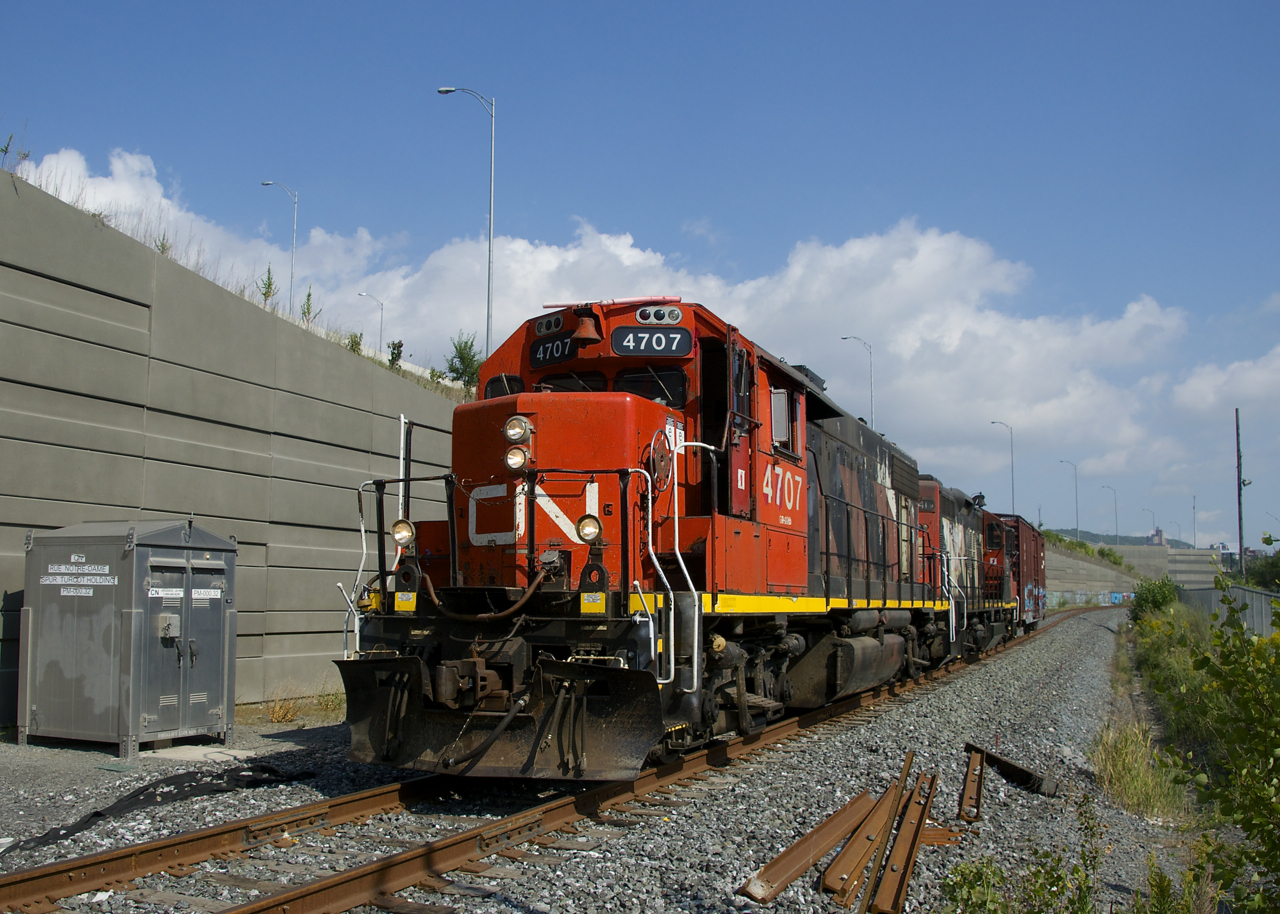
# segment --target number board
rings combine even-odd
[[[620,355],[634,355],[679,357],[689,355],[692,350],[692,334],[688,329],[677,327],[664,329],[659,326],[625,326],[614,329],[611,334],[611,345],[614,352]]]
[[[576,353],[576,344],[571,340],[572,332],[565,332],[539,339],[530,346],[530,363],[533,368],[540,368],[574,359]]]

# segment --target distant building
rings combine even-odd
[[[1164,537],[1164,531],[1157,526],[1154,533],[1146,538],[1146,544],[1150,546],[1162,546],[1166,545]]]

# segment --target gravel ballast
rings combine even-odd
[[[730,766],[682,795],[690,803],[613,834],[585,835],[521,861],[489,858],[503,869],[465,879],[498,890],[486,897],[404,890],[401,897],[479,912],[532,912],[732,911],[762,907],[734,893],[756,870],[864,788],[879,794],[897,774],[907,749],[916,752],[916,772],[933,768],[940,774],[933,817],[952,824],[963,774],[966,740],[985,746],[1062,784],[1055,799],[1025,793],[988,771],[982,820],[959,847],[923,847],[910,886],[906,911],[937,911],[943,875],[959,861],[993,854],[1013,873],[1040,848],[1078,849],[1074,798],[1092,795],[1110,847],[1099,872],[1104,911],[1109,900],[1124,901],[1145,882],[1148,851],[1170,866],[1182,863],[1182,835],[1112,808],[1099,793],[1085,757],[1111,711],[1110,675],[1116,628],[1125,614],[1119,609],[1085,613],[954,677],[941,687],[907,696],[860,726],[804,737],[749,763]],[[180,802],[104,823],[51,847],[0,857],[4,872],[377,786],[412,774],[347,762],[344,725],[298,729],[237,727],[236,746],[287,772],[314,771],[315,777],[285,786],[262,788]],[[144,892],[178,892],[238,903],[259,896],[251,882],[302,882],[511,812],[535,792],[509,783],[485,783],[485,790],[344,828],[332,839],[309,838],[294,848],[262,848],[254,857],[207,866],[223,875],[156,876],[137,881]],[[0,838],[25,839],[102,807],[146,782],[180,770],[222,771],[230,762],[180,762],[143,756],[129,772],[103,770],[118,763],[99,747],[18,746],[0,743]],[[815,867],[767,907],[779,911],[838,910],[818,888],[821,869]],[[63,906],[89,911],[171,910],[159,895],[154,905],[119,893],[91,893]]]

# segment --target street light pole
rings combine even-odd
[[[999,420],[992,420],[990,424],[998,424],[1007,428],[1009,432],[1010,444],[1010,461],[1011,483],[1011,514],[1016,515],[1015,480],[1014,473],[1014,461],[1013,430],[1012,426]]]
[[[1153,538],[1155,534],[1157,529],[1155,513],[1151,509],[1143,508],[1142,510],[1146,511],[1151,514],[1152,520],[1152,524]]]
[[[383,313],[384,305],[382,301],[366,292],[359,292],[357,296],[369,297],[379,305],[380,313],[380,317],[378,345],[378,352],[382,353],[383,323]]]
[[[862,343],[867,350],[869,355],[870,393],[870,426],[873,431],[875,430],[874,394],[874,361],[872,348],[871,344],[859,337],[855,336],[845,336],[840,339],[845,340],[852,339]]]
[[[1076,519],[1075,532],[1076,530],[1075,538],[1078,542],[1080,540],[1079,531],[1078,485],[1078,470],[1077,466],[1074,462],[1067,460],[1059,460],[1063,463],[1070,464],[1073,468],[1073,478],[1075,489],[1075,515]]]
[[[262,186],[278,186],[290,196],[294,205],[293,229],[291,251],[291,267],[289,301],[289,315],[293,317],[294,272],[296,260],[296,241],[298,194],[279,182],[263,181]]]
[[[439,94],[445,95],[457,92],[462,92],[477,98],[491,118],[491,155],[489,208],[488,269],[488,282],[486,320],[485,354],[486,360],[491,352],[493,293],[493,245],[494,223],[494,194],[496,123],[496,98],[487,98],[472,90],[465,88],[442,87],[437,90]]]
[[[1119,544],[1118,523],[1118,497],[1115,489],[1109,485],[1102,485],[1102,488],[1111,490],[1113,494],[1113,505],[1115,516],[1115,527],[1116,533],[1115,544],[1117,548]]]
[[[1178,538],[1181,542],[1182,538],[1182,533],[1180,523],[1175,520],[1171,522],[1174,523],[1178,530]]]
[[[1243,581],[1247,583],[1245,559],[1245,546],[1243,538],[1243,489],[1251,484],[1251,480],[1244,480],[1242,473],[1242,453],[1240,439],[1240,423],[1239,408],[1235,408],[1235,424],[1237,451],[1237,489],[1239,560],[1240,575]]]

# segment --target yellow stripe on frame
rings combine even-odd
[[[738,613],[743,614],[760,613],[787,614],[810,613],[827,613],[827,605],[822,597],[722,594],[718,597],[713,611],[717,613]]]
[[[647,605],[648,611],[652,612],[665,605],[665,594],[646,593],[642,599],[639,594],[633,592],[630,596],[629,609],[631,613],[641,612],[645,611]]]
[[[807,596],[744,594],[721,594],[715,597],[705,592],[700,595],[702,611],[706,613],[733,614],[821,614],[830,610],[853,609],[882,609],[886,608],[947,610],[950,606],[944,601],[859,599],[833,598],[828,602],[821,597]],[[641,612],[646,604],[650,612],[665,606],[665,594],[646,593],[642,602],[639,594],[630,594],[630,612]]]

